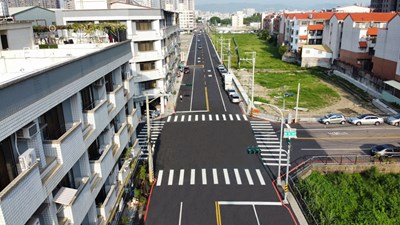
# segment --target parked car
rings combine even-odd
[[[190,72],[190,68],[186,66],[183,68],[184,75],[185,74],[186,74]]]
[[[379,145],[376,145],[372,147],[371,148],[371,155],[376,156],[378,156],[383,157],[381,156],[387,157],[400,156],[400,147],[392,145],[393,144],[383,144]]]
[[[229,88],[225,91],[228,93],[228,97],[229,96],[236,93],[235,89],[233,88]]]
[[[335,123],[340,124],[344,124],[346,123],[346,119],[343,114],[339,113],[330,113],[332,114],[328,114],[322,117],[318,120],[319,122],[327,125],[329,124],[333,124]]]
[[[384,122],[384,119],[375,115],[371,114],[363,114],[357,117],[352,117],[348,119],[348,121],[349,123],[357,125],[368,124],[380,125],[381,124]]]
[[[202,46],[200,45],[199,44],[198,49],[202,49]]]
[[[236,93],[229,95],[229,97],[232,103],[239,103],[240,102],[240,98],[238,94]]]
[[[387,118],[386,122],[391,125],[398,126],[400,125],[400,112],[399,114],[391,116]]]
[[[224,69],[226,69],[224,65],[221,64],[217,66],[218,71],[219,70]]]

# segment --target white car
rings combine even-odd
[[[388,124],[396,126],[400,126],[400,112],[399,114],[388,117],[386,121]]]
[[[240,98],[238,94],[236,93],[229,95],[229,97],[232,103],[240,103]]]
[[[357,117],[352,117],[348,119],[348,122],[355,125],[359,125],[368,124],[373,125],[371,124],[378,125],[379,125],[383,123],[384,121],[384,119],[375,115],[371,114],[363,114]]]
[[[233,88],[229,88],[225,91],[228,93],[228,97],[229,96],[236,93],[235,89]]]

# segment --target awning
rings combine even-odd
[[[391,81],[384,81],[384,83],[398,90],[400,90],[400,82],[393,80],[389,80]]]
[[[299,38],[301,40],[306,40],[307,39],[307,35],[300,35]]]
[[[310,30],[323,30],[324,29],[324,25],[322,24],[316,24],[312,25],[308,25],[307,29]]]
[[[70,205],[75,196],[78,190],[69,188],[63,187],[57,192],[57,193],[53,200],[55,202],[59,204],[66,205]]]
[[[379,31],[379,28],[368,28],[367,33],[367,35],[372,36],[377,36]]]
[[[367,48],[368,46],[367,42],[365,41],[359,41],[359,47],[362,48]]]

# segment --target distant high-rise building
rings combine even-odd
[[[8,0],[8,6],[11,7],[20,7],[35,6],[39,6],[43,8],[60,8],[60,1],[58,0]]]
[[[384,12],[399,11],[400,9],[400,0],[371,0],[371,2],[370,6],[374,12]]]
[[[231,18],[232,22],[232,27],[235,28],[243,27],[243,23],[244,15],[242,11],[238,11],[235,15],[234,13]]]
[[[180,28],[183,30],[188,31],[192,31],[195,27],[196,20],[195,13],[195,0],[178,0],[177,10],[179,13]]]

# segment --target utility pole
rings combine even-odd
[[[220,41],[220,51],[221,63],[222,65],[224,60],[223,59],[223,41],[222,34],[221,32]]]
[[[245,52],[245,54],[251,54],[252,56],[252,58],[240,58],[240,61],[244,60],[245,61],[251,61],[252,63],[252,77],[251,94],[251,101],[249,105],[248,106],[248,114],[251,114],[252,112],[254,101],[254,82],[255,70],[256,56],[256,52]]]
[[[153,183],[154,179],[154,174],[153,167],[154,169],[153,162],[153,155],[151,143],[151,126],[150,122],[149,105],[149,98],[147,94],[146,96],[146,110],[147,128],[147,141],[148,159],[149,178],[150,183]]]

